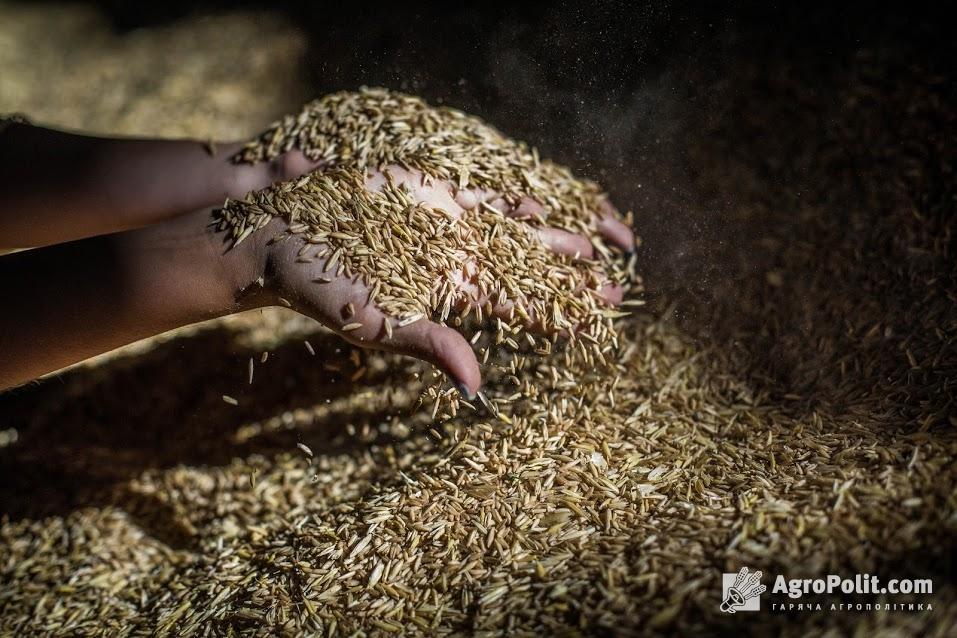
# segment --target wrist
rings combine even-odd
[[[253,234],[241,244],[230,249],[237,252],[244,265],[238,281],[234,281],[232,289],[237,306],[241,310],[247,310],[267,307],[279,304],[279,296],[269,284],[270,250],[268,243],[272,236],[264,227]]]
[[[114,235],[126,270],[135,273],[135,296],[141,299],[152,297],[162,308],[162,312],[178,315],[185,324],[269,304],[262,296],[262,287],[258,284],[265,270],[265,241],[256,233],[237,246],[231,246],[223,232],[216,232],[209,208],[191,213],[142,229]]]
[[[210,223],[212,218],[208,216],[204,230],[207,241],[216,253],[217,272],[222,289],[234,305],[227,310],[232,312],[257,308],[272,305],[276,302],[275,297],[265,285],[267,276],[270,251],[270,240],[276,233],[271,231],[272,223],[254,232],[237,245],[232,243],[225,232],[219,231]]]

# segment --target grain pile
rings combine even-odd
[[[735,203],[720,215],[724,263],[744,263],[714,281],[714,296],[680,322],[670,310],[620,320],[612,374],[573,374],[560,365],[558,379],[531,377],[540,393],[511,405],[512,425],[465,410],[443,425],[442,439],[421,434],[432,422],[428,410],[414,410],[426,369],[406,359],[354,350],[287,311],[245,315],[189,331],[8,397],[0,405],[0,505],[0,631],[20,635],[117,635],[181,633],[268,635],[305,631],[448,634],[625,634],[656,631],[686,635],[952,635],[957,589],[948,570],[957,523],[957,444],[952,421],[957,360],[952,241],[957,100],[938,74],[896,63],[889,58],[859,56],[831,66],[832,74],[770,58],[731,77],[750,117],[718,113],[704,135],[694,136],[699,119],[687,122],[698,186]],[[933,612],[808,612],[720,615],[720,571],[735,572],[743,565],[796,578],[857,572],[934,579]],[[485,385],[507,397],[514,384],[492,374]],[[662,302],[692,307],[678,290],[664,290]],[[793,152],[821,135],[827,143],[819,152]],[[0,110],[31,112],[27,104],[3,102]],[[93,100],[79,103],[103,117]],[[820,132],[820,111],[832,125]],[[246,135],[264,122],[247,121]],[[901,150],[899,136],[916,141]]]

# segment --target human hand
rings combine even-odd
[[[253,235],[253,249],[263,264],[262,289],[257,304],[285,304],[318,320],[350,342],[359,346],[387,350],[426,360],[441,370],[468,395],[474,395],[482,382],[478,363],[469,342],[455,329],[426,318],[407,324],[387,315],[371,301],[369,289],[356,277],[337,276],[325,257],[306,261],[301,258],[308,241],[302,234],[286,233],[288,224],[278,217]],[[425,179],[421,173],[389,165],[384,170],[366,173],[366,189],[379,191],[390,181],[405,188],[417,202],[428,207],[442,210],[456,217],[478,206],[492,207],[503,215],[533,223],[535,236],[554,252],[586,259],[594,257],[594,245],[587,237],[548,226],[546,209],[532,199],[525,198],[516,206],[509,206],[497,193],[485,190],[459,189],[449,182],[437,179]],[[606,199],[595,215],[595,230],[608,242],[627,252],[635,247],[633,232],[619,219],[613,206]],[[459,305],[485,306],[489,300],[480,296],[474,283],[481,265],[465,262],[457,286],[463,293],[459,299]],[[619,286],[609,283],[601,291],[605,302],[613,306],[621,302],[622,292]],[[492,313],[503,318],[510,313],[511,301],[505,304],[492,303]],[[534,317],[529,314],[529,327],[536,328]],[[601,272],[601,263],[592,266]]]

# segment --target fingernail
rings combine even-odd
[[[460,394],[465,397],[468,401],[472,401],[476,399],[476,395],[470,392],[467,387],[464,383],[459,382],[455,385]]]

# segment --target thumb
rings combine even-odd
[[[247,193],[264,189],[277,182],[294,179],[319,168],[322,162],[310,160],[300,150],[291,150],[269,161],[252,164],[232,164],[230,168],[232,172],[226,184],[228,197],[235,199],[244,197]]]
[[[460,333],[449,327],[424,319],[403,327],[394,327],[392,337],[387,337],[380,342],[382,346],[392,351],[409,355],[427,361],[445,373],[468,399],[473,399],[481,386],[481,375],[478,362],[470,344]]]

